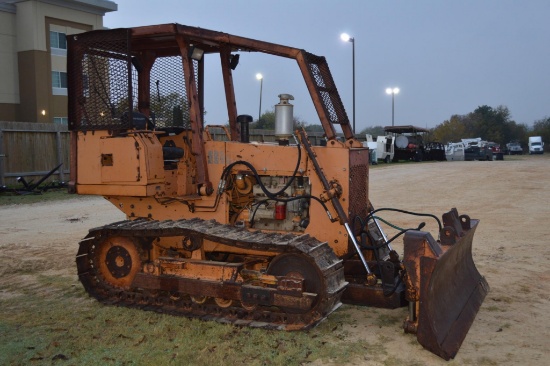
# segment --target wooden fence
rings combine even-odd
[[[12,186],[17,184],[17,177],[23,177],[27,182],[36,181],[49,173],[52,169],[61,164],[60,168],[47,181],[55,180],[63,182],[69,179],[69,134],[67,126],[62,125],[25,122],[0,122],[0,185]]]
[[[69,178],[70,139],[67,126],[54,124],[46,124],[27,122],[0,122],[0,186],[18,186],[17,178],[22,177],[28,182],[39,180],[60,164],[61,166],[46,182],[56,181],[61,182],[67,182]],[[273,130],[250,130],[250,141],[271,142],[276,141]],[[209,132],[214,140],[226,140],[225,133],[221,128],[211,127]],[[321,145],[323,140],[323,132],[309,132],[308,136],[313,145]]]

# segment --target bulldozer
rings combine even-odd
[[[422,346],[446,360],[455,357],[490,287],[475,267],[472,256],[473,236],[479,221],[452,209],[440,216],[390,208],[374,208],[369,197],[369,150],[356,138],[325,58],[296,48],[181,24],[158,25],[94,31],[68,36],[68,99],[71,161],[69,193],[102,196],[126,215],[126,220],[94,228],[80,241],[76,258],[78,277],[88,294],[103,303],[243,326],[282,330],[299,330],[312,328],[345,303],[393,309],[409,306],[403,329],[415,335]],[[292,94],[281,93],[275,107],[275,132],[273,141],[251,141],[251,115],[238,114],[233,75],[241,56],[260,53],[296,61],[325,134],[321,142],[313,144],[305,130],[294,128]],[[209,58],[219,61],[226,104],[215,107],[227,109],[227,125],[205,125],[205,60]],[[426,222],[420,222],[389,237],[383,231],[380,213],[387,210],[438,223],[436,236],[422,230]],[[392,245],[397,238],[403,241],[402,259]]]

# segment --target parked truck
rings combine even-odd
[[[465,156],[464,160],[469,161],[477,160],[481,161],[485,160],[489,161],[493,160],[493,152],[486,141],[484,141],[480,138],[469,138],[460,140],[465,144]]]
[[[521,155],[523,154],[523,150],[519,142],[514,141],[507,144],[506,145],[506,151],[508,155]]]
[[[544,152],[544,143],[541,136],[531,136],[529,137],[528,148],[529,154],[543,154]]]

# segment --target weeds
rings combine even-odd
[[[40,275],[35,278],[36,285],[21,289],[25,296],[2,299],[3,311],[0,315],[0,364],[51,363],[62,360],[81,365],[111,364],[124,365],[165,364],[208,365],[242,364],[253,365],[298,365],[322,358],[332,358],[345,362],[361,355],[364,350],[359,342],[347,342],[340,323],[350,315],[337,313],[314,329],[306,332],[285,332],[246,328],[148,312],[102,305],[90,299],[80,286],[74,286],[74,276],[50,276]]]
[[[398,324],[402,322],[403,320],[401,316],[401,314],[381,313],[383,314],[379,314],[375,321],[375,324],[380,327],[385,326],[390,326]]]
[[[27,194],[18,194],[10,192],[6,192],[0,193],[0,206],[6,205],[17,204],[30,204],[40,202],[58,201],[61,200],[73,199],[78,196],[71,194],[67,193],[67,189],[56,189],[50,190],[37,194],[33,193]]]

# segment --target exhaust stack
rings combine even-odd
[[[280,140],[287,140],[293,133],[294,122],[293,119],[293,105],[289,103],[289,100],[294,100],[293,96],[289,94],[281,94],[277,96],[281,99],[280,100],[279,104],[275,105],[275,136]]]

